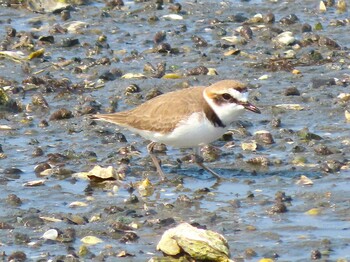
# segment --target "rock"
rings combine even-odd
[[[258,147],[257,143],[254,141],[250,141],[252,142],[243,142],[241,145],[242,150],[247,151],[256,151]]]
[[[209,70],[207,67],[203,66],[199,66],[188,70],[186,73],[187,76],[198,75],[208,75],[206,74],[210,71]]]
[[[299,22],[299,18],[294,14],[291,14],[286,16],[282,18],[281,18],[279,22],[284,25],[288,25],[295,24],[298,20]]]
[[[43,239],[50,240],[56,240],[58,236],[58,231],[55,229],[50,229],[46,231],[42,236]]]
[[[306,23],[304,23],[301,28],[302,33],[309,32],[313,31],[312,30],[312,28],[310,24]]]
[[[93,169],[88,172],[87,177],[92,181],[97,182],[101,182],[107,180],[116,180],[118,179],[118,175],[115,169],[111,166],[104,168],[100,166],[96,165]]]
[[[318,88],[323,86],[327,86],[336,85],[335,79],[333,78],[328,78],[326,79],[322,78],[313,78],[312,81],[312,87],[314,88]]]
[[[230,261],[229,258],[230,257],[229,248],[227,241],[223,236],[213,231],[196,228],[187,223],[182,223],[174,228],[167,230],[163,235],[157,246],[157,250],[160,250],[166,254],[172,256],[177,256],[183,253],[188,255],[192,258],[197,261]]]
[[[288,87],[288,88],[284,90],[284,95],[287,96],[300,96],[300,94],[299,90],[295,87]]]
[[[255,132],[254,136],[256,140],[257,141],[264,144],[273,144],[274,142],[272,135],[269,131],[265,130],[260,130],[256,132]]]
[[[295,183],[299,185],[304,185],[311,186],[313,185],[313,181],[311,179],[304,175],[301,175],[299,180]]]
[[[286,31],[276,36],[272,41],[279,45],[290,45],[294,43],[295,41],[295,37],[294,37],[292,32],[288,31]]]
[[[62,108],[58,110],[53,113],[52,114],[49,119],[50,121],[57,120],[68,119],[74,117],[72,112],[69,110],[65,108]]]

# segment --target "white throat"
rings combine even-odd
[[[243,106],[235,103],[226,103],[216,104],[214,100],[209,97],[208,96],[204,90],[203,94],[204,98],[223,123],[225,125],[229,125],[233,122],[237,120],[238,118],[244,111],[245,110]],[[231,89],[226,93],[229,93],[239,101],[246,102],[248,99],[248,93],[242,93],[236,90],[232,89]]]

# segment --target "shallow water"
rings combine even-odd
[[[166,61],[168,71],[181,74],[196,66],[202,65],[217,69],[217,76],[184,76],[179,79],[120,79],[106,81],[103,87],[98,89],[58,90],[47,92],[41,87],[11,96],[26,105],[31,103],[31,97],[37,92],[42,92],[50,107],[49,111],[40,109],[15,113],[7,110],[0,120],[0,125],[10,125],[14,130],[0,130],[0,143],[7,158],[0,159],[0,222],[9,224],[15,229],[0,229],[0,250],[4,252],[4,261],[12,252],[20,250],[26,254],[28,261],[47,260],[72,252],[77,254],[84,236],[95,235],[105,242],[87,247],[92,254],[80,259],[113,261],[122,249],[135,256],[122,259],[126,261],[145,261],[154,256],[163,256],[155,248],[164,230],[176,225],[163,225],[158,221],[174,217],[175,223],[196,222],[224,235],[230,246],[232,257],[239,261],[257,261],[264,257],[275,257],[279,261],[310,261],[312,250],[320,250],[323,261],[350,260],[349,208],[350,204],[349,139],[350,124],[345,121],[344,111],[349,108],[349,102],[340,102],[337,96],[341,93],[349,93],[349,84],[312,88],[313,78],[331,78],[346,79],[350,76],[348,46],[349,40],[349,24],[337,27],[328,25],[332,19],[346,19],[350,13],[338,14],[335,7],[330,7],[324,15],[318,12],[318,4],[314,1],[273,2],[272,1],[181,1],[184,19],[180,21],[167,21],[161,17],[169,12],[167,3],[162,11],[148,8],[148,4],[125,1],[126,9],[110,11],[108,17],[100,16],[105,4],[98,1],[77,8],[69,21],[86,21],[90,26],[76,33],[54,34],[55,44],[45,46],[47,58],[28,61],[33,73],[24,73],[21,64],[7,59],[0,59],[1,77],[14,81],[13,86],[26,86],[21,82],[32,74],[39,76],[49,74],[58,79],[66,77],[73,83],[80,83],[86,80],[97,83],[99,74],[112,68],[119,68],[125,73],[142,73],[145,62],[155,64]],[[133,204],[128,203],[129,193],[122,185],[115,191],[107,186],[96,187],[89,193],[90,182],[68,176],[39,177],[33,170],[38,163],[48,162],[49,154],[73,152],[74,157],[49,163],[77,172],[89,171],[96,165],[118,167],[118,160],[123,157],[117,153],[120,147],[134,145],[140,154],[130,158],[130,170],[123,184],[139,181],[147,175],[155,185],[158,179],[145,149],[147,142],[125,130],[121,129],[128,142],[104,142],[104,138],[114,136],[117,127],[109,124],[91,125],[88,116],[79,114],[79,109],[89,97],[102,104],[100,112],[104,112],[112,97],[121,96],[116,110],[123,110],[145,101],[146,94],[154,87],[166,92],[180,88],[184,82],[194,85],[203,85],[227,78],[242,79],[251,84],[251,98],[262,111],[261,115],[246,113],[242,118],[247,125],[248,135],[239,135],[239,125],[232,125],[234,148],[227,148],[224,141],[218,141],[213,144],[222,150],[218,161],[206,163],[227,179],[216,187],[213,178],[193,165],[184,163],[178,169],[176,160],[191,151],[168,148],[167,153],[160,156],[170,179],[183,178],[183,187],[173,184],[156,185],[154,194],[143,198],[135,190],[140,202]],[[252,55],[224,56],[226,50],[218,46],[223,42],[217,32],[220,27],[226,30],[229,37],[242,24],[228,21],[227,16],[240,13],[247,17],[260,13],[265,14],[272,11],[276,17],[275,27],[294,32],[297,39],[302,40],[301,24],[321,22],[325,28],[317,33],[333,39],[343,48],[340,52],[315,45],[296,50],[298,60],[310,48],[334,59],[328,63],[296,66],[303,74],[297,75],[287,71],[272,71],[250,65],[265,62],[275,54],[281,54],[292,47],[275,48],[261,30],[253,31],[253,39],[246,44],[235,46],[243,52]],[[2,7],[0,11],[2,25],[0,29],[1,40],[5,38],[6,26],[40,35],[50,35],[49,29],[54,23],[65,24],[58,15],[33,13],[28,10]],[[118,242],[122,234],[111,233],[111,224],[116,221],[139,224],[139,228],[134,230],[140,238],[127,244]],[[275,143],[261,146],[256,152],[243,151],[240,143],[254,140],[253,133],[259,130],[267,130],[272,133]],[[66,244],[41,240],[44,232],[52,228],[63,230],[73,228],[77,231],[75,240]],[[162,29],[167,32],[167,42],[180,50],[179,54],[152,53],[154,34]],[[63,106],[74,112],[74,118],[49,122],[49,127],[41,128],[37,126],[42,119],[48,120],[52,113]],[[281,191],[292,198],[285,213],[268,212],[275,203],[275,193]],[[93,66],[80,73],[74,73],[74,68],[105,56],[113,59],[110,65]],[[61,222],[45,222],[35,226],[24,222],[28,216],[59,218]],[[304,127],[324,140],[302,141],[296,133]],[[321,165],[330,160],[343,162],[340,171],[328,174]],[[267,168],[246,163],[248,159],[264,155],[272,162]],[[140,86],[142,98],[137,100],[137,95],[125,96],[124,91],[131,82]],[[292,25],[280,25],[279,19],[293,13],[298,16],[299,22]],[[93,54],[97,37],[106,34],[109,48],[102,48]],[[67,36],[79,39],[81,45],[65,48],[59,42]],[[278,104],[300,104],[305,110],[277,110],[272,107]],[[190,37],[195,34],[207,40],[210,46],[196,48]],[[318,144],[324,144],[334,152],[329,155],[318,155],[314,150]],[[303,186],[296,184],[301,174],[313,180],[314,186]],[[284,96],[284,90],[292,85],[299,89],[301,96]],[[58,68],[59,59],[81,58],[83,60]],[[19,206],[12,205],[7,201],[10,194],[16,194],[23,202]],[[44,186],[24,187],[23,183],[44,178]],[[5,174],[5,170],[13,166],[23,171],[18,175]],[[269,122],[276,117],[281,118],[281,126],[275,129]],[[85,222],[80,224],[69,221],[72,215],[81,216]],[[18,233],[26,234],[30,240],[25,243],[18,243]],[[32,152],[37,147],[43,148],[44,156],[33,157]],[[34,28],[30,21],[39,17],[43,26]],[[297,157],[305,157],[305,165],[297,165],[292,161]],[[86,203],[85,207],[69,207],[74,200]],[[124,210],[112,214],[107,211],[112,206],[118,206]],[[136,50],[140,56],[130,60],[122,60]],[[258,254],[251,258],[244,253],[250,247]],[[97,159],[83,156],[85,151],[94,151]],[[154,24],[147,21],[153,14],[161,19]],[[305,213],[312,208],[319,208],[317,216]],[[293,152],[295,146],[305,147],[305,152]],[[220,19],[221,23],[215,25],[209,24],[212,18]],[[181,195],[187,195],[191,202],[179,201]],[[210,193],[201,193],[196,190],[209,187]],[[101,218],[93,223],[88,221],[97,214]],[[111,131],[106,135],[101,135],[100,130]],[[263,75],[268,75],[267,80],[258,79]],[[179,31],[184,24],[188,31]],[[23,52],[31,52],[22,47]]]

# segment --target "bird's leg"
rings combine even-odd
[[[154,155],[153,150],[156,143],[155,142],[151,142],[147,147],[148,152],[151,157],[154,164],[159,175],[161,180],[164,181],[166,180],[165,176],[162,170],[158,160],[156,156]]]
[[[196,148],[194,148],[194,154],[191,155],[191,162],[195,163],[200,167],[214,176],[218,181],[223,179],[222,178],[222,177],[210,168],[204,165],[203,161],[203,157],[200,156],[200,151],[198,147]]]

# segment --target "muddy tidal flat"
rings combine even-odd
[[[350,14],[348,1],[266,1],[262,0],[240,1],[175,1],[12,1],[0,1],[0,261],[180,261],[166,258],[156,248],[163,233],[183,222],[222,234],[228,242],[232,261],[350,261]],[[226,179],[219,183],[210,175],[187,160],[191,150],[181,150],[158,144],[156,151],[168,178],[167,182],[161,183],[146,149],[148,141],[118,126],[93,120],[91,114],[114,112],[130,109],[160,94],[193,86],[208,85],[224,79],[235,79],[248,83],[251,102],[261,109],[261,115],[246,112],[221,139],[202,149],[205,163]]]

